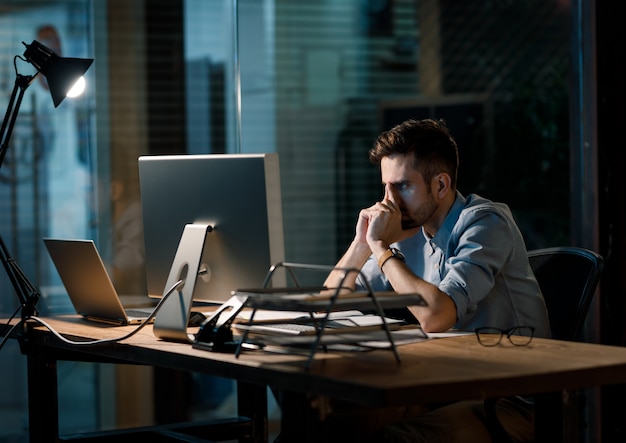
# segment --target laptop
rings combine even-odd
[[[95,245],[92,240],[77,240],[44,238],[44,243],[77,313],[88,320],[120,325],[126,325],[139,324],[149,317],[152,308],[140,309],[142,308],[125,309]]]

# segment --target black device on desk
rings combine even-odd
[[[230,299],[223,304],[210,316],[202,323],[193,343],[194,348],[209,350],[216,352],[227,352],[234,353],[238,347],[240,342],[235,340],[233,334],[231,326],[234,320],[244,306],[246,301],[247,297],[238,295],[233,295]]]

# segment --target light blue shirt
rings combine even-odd
[[[412,237],[393,245],[402,251],[406,258],[406,263],[415,274],[436,285],[455,302],[457,313],[455,328],[471,331],[478,327],[487,326],[509,329],[515,326],[535,326],[535,336],[550,337],[550,330],[547,310],[537,282],[530,267],[523,237],[507,205],[490,201],[474,194],[464,197],[457,191],[456,199],[443,224],[432,239],[422,230]],[[367,279],[373,291],[382,291],[392,289],[387,279],[378,267],[376,259],[372,256],[365,264],[359,277],[358,285],[362,290],[364,286],[363,278]]]

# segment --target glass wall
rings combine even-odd
[[[91,86],[85,97],[54,109],[39,78],[27,91],[9,154],[0,172],[0,232],[20,264],[45,295],[39,306],[43,314],[73,311],[40,242],[46,236],[93,238],[113,269],[115,238],[126,229],[114,229],[123,209],[138,205],[136,162],[138,155],[171,153],[278,152],[280,156],[286,256],[289,261],[333,265],[351,240],[358,211],[381,197],[379,172],[367,162],[367,151],[378,133],[407,118],[444,118],[459,143],[461,159],[459,189],[463,194],[476,193],[510,204],[530,248],[569,244],[569,155],[570,59],[569,2],[558,0],[503,2],[435,0],[180,0],[82,0],[48,1],[4,1],[0,9],[0,106],[5,107],[14,79],[13,56],[24,52],[21,42],[37,39],[69,56],[96,58],[88,77]],[[114,426],[128,416],[115,401],[111,384],[131,379],[107,367],[96,369],[71,364],[61,371],[66,389],[61,400],[84,411],[98,410],[73,417],[61,426],[68,431]],[[25,426],[25,365],[15,345],[4,348],[0,370],[1,410],[14,410],[19,416],[8,429],[19,433]],[[0,312],[7,317],[18,307],[5,274],[0,272]],[[135,425],[151,421],[152,397],[147,395],[146,416],[136,417]],[[124,281],[142,287],[141,269]],[[19,70],[29,66],[18,60]]]
[[[350,242],[358,210],[380,198],[379,173],[368,164],[367,151],[378,133],[407,118],[444,118],[459,143],[461,160],[459,188],[463,194],[475,192],[510,205],[521,226],[529,248],[564,244],[569,242],[569,87],[568,8],[565,2],[539,0],[509,3],[399,0],[393,1],[334,1],[330,2],[277,0],[271,3],[273,21],[266,24],[270,38],[261,39],[246,26],[241,26],[239,35],[241,51],[262,53],[275,99],[246,107],[246,101],[256,90],[243,84],[243,150],[255,147],[254,119],[266,113],[275,115],[275,146],[281,157],[286,241],[288,260],[332,264]],[[261,41],[273,44],[273,51],[250,50]],[[248,65],[242,56],[242,79],[248,70],[260,70],[258,63]],[[259,83],[266,78],[254,75]],[[241,11],[248,2],[240,2]]]
[[[0,171],[0,234],[12,258],[41,292],[39,310],[42,315],[71,312],[72,308],[58,277],[52,271],[41,240],[45,237],[94,238],[94,221],[97,217],[93,186],[96,171],[94,127],[94,76],[91,72],[86,75],[90,88],[81,99],[63,101],[55,110],[45,77],[37,75],[26,89]],[[9,99],[18,76],[33,76],[36,72],[22,55],[26,48],[22,43],[30,44],[35,39],[64,57],[93,57],[91,8],[88,1],[65,1],[61,2],[4,2],[0,8],[0,108],[8,108]],[[26,429],[26,367],[15,343],[10,342],[2,351],[0,408],[3,416],[0,434],[18,434]],[[61,404],[74,412],[84,401],[93,404],[96,372],[79,364],[66,364],[59,367]],[[20,304],[3,269],[0,278],[0,311],[4,317],[13,314]],[[65,393],[75,379],[81,379],[83,388],[75,392],[69,402]],[[82,422],[95,424],[94,416],[84,416]]]

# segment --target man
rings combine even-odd
[[[399,293],[420,293],[429,306],[408,308],[426,332],[443,332],[453,327],[468,330],[483,326],[490,326],[505,329],[521,325],[534,327],[536,336],[549,336],[549,326],[546,308],[537,283],[529,266],[524,240],[508,208],[473,194],[465,198],[456,189],[458,162],[457,146],[443,123],[428,119],[407,121],[380,135],[370,153],[370,160],[380,165],[384,196],[381,201],[360,212],[353,241],[337,267],[363,269],[360,278],[366,278],[374,290],[392,289]],[[339,284],[340,272],[332,272],[325,283],[331,289]],[[362,287],[354,273],[343,285]]]
[[[493,202],[474,194],[464,197],[456,188],[458,161],[457,145],[443,122],[426,119],[407,121],[380,135],[370,151],[370,160],[380,165],[384,195],[382,200],[361,211],[358,218],[355,237],[336,267],[362,269],[358,276],[354,273],[342,282],[340,271],[331,272],[324,284],[329,288],[341,286],[361,289],[365,278],[375,292],[392,289],[399,293],[420,293],[428,306],[408,306],[410,311],[425,332],[441,332],[453,328],[471,331],[478,327],[494,327],[506,330],[518,326],[533,326],[535,336],[550,337],[547,309],[536,280],[529,266],[524,240],[507,206]],[[482,423],[481,403],[451,405],[386,430],[385,438],[390,441],[435,441],[433,434],[421,433],[428,428],[439,434],[443,441],[480,441],[480,435],[489,436]],[[473,425],[448,426],[451,421],[459,420],[466,423],[475,419]],[[518,406],[515,402],[511,415],[515,423]],[[520,432],[532,432],[531,423]],[[530,411],[522,404],[523,415]]]

